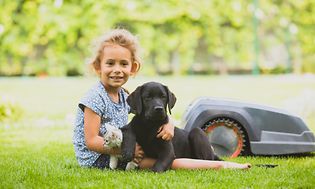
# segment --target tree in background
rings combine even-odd
[[[117,27],[123,27],[139,35],[145,64],[142,73],[147,74],[204,74],[251,73],[255,52],[253,48],[254,35],[253,16],[258,19],[257,36],[259,67],[261,73],[286,73],[315,72],[315,43],[313,35],[315,31],[315,2],[310,0],[299,1],[291,0],[273,0],[257,1],[259,6],[254,9],[254,1],[246,0],[214,0],[210,1],[204,0],[197,1],[189,0],[163,0],[159,1],[143,0],[98,1],[88,0],[74,1],[52,0],[48,1],[38,0],[0,0],[0,75],[78,75],[83,74],[86,60],[91,54],[90,49],[91,41],[109,29]]]

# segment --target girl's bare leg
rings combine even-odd
[[[235,163],[236,162],[220,161],[203,160],[197,159],[180,158],[174,160],[172,165],[172,169],[219,169],[223,168],[238,169],[247,169],[251,167],[251,165],[247,163],[243,164]]]
[[[223,161],[217,161],[205,160],[195,159],[183,158],[179,158],[174,160],[172,165],[171,168],[174,169],[219,169],[223,168],[236,169],[247,169],[251,167],[250,163],[241,164],[233,162]],[[151,168],[154,164],[156,160],[151,158],[145,158],[140,162],[139,167],[142,169],[147,169]]]

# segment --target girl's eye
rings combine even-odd
[[[110,60],[108,60],[108,62],[107,60],[105,64],[110,65],[114,65],[114,61]]]
[[[126,66],[130,65],[129,64],[129,62],[127,61],[121,61],[121,65]]]

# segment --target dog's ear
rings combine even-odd
[[[140,86],[138,87],[137,87],[135,91],[130,94],[127,99],[127,103],[129,104],[130,108],[130,112],[134,114],[141,114],[142,110],[142,106],[141,91],[141,86]]]
[[[167,86],[164,86],[167,92],[168,98],[167,102],[168,106],[169,113],[171,114],[171,110],[174,106],[176,102],[176,98],[174,94],[169,90]]]

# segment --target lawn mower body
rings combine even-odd
[[[243,153],[234,153],[227,154],[224,153],[220,155],[232,156],[234,154],[234,158],[239,155],[278,155],[297,154],[311,152],[315,152],[315,142],[314,135],[305,124],[302,119],[283,110],[273,108],[255,104],[244,103],[230,100],[226,100],[206,97],[196,99],[193,103],[192,102],[189,106],[183,116],[181,124],[184,129],[188,131],[196,127],[199,127],[206,131],[208,127],[208,131],[212,132],[216,127],[216,133],[212,135],[211,143],[218,143],[219,148],[236,148],[231,146],[241,146],[239,150],[242,150]],[[237,123],[237,127],[233,128],[232,124],[227,124],[223,127],[220,127],[220,120],[234,120],[230,123],[234,122]],[[234,137],[233,133],[239,133],[240,139],[237,139],[238,134],[235,134],[236,138]],[[226,145],[229,147],[221,147]]]

